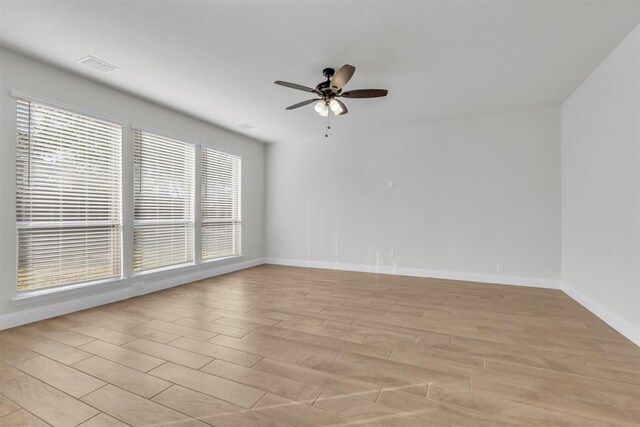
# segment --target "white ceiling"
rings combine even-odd
[[[346,100],[350,113],[334,120],[333,131],[339,133],[398,126],[473,115],[560,104],[640,21],[640,1],[553,1],[473,2],[327,1],[13,1],[1,0],[1,41],[6,46],[238,132],[269,142],[322,135],[325,121],[313,111],[313,105],[286,112],[284,107],[310,98],[310,94],[274,85],[273,80],[285,80],[313,87],[322,80],[322,69],[349,63],[358,69],[345,90],[360,88],[388,88],[388,98],[367,100]],[[88,54],[119,67],[119,71],[105,75],[75,63]],[[236,126],[246,122],[257,128],[244,131]]]

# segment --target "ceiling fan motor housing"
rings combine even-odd
[[[330,87],[331,82],[331,78],[335,75],[335,71],[332,67],[323,69],[323,75],[328,79],[325,81],[323,81],[318,84],[315,89],[322,94],[323,98],[326,99],[332,95],[332,91]]]

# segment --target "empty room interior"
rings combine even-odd
[[[640,1],[481,1],[358,1],[0,0],[0,427],[79,427],[562,426],[640,426]]]

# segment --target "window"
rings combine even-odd
[[[134,136],[134,256],[133,268],[136,272],[181,264],[194,262],[194,211],[195,189],[195,146],[189,143],[135,129]]]
[[[19,98],[17,102],[17,181],[16,185],[18,269],[18,291],[102,280],[121,277],[122,272],[121,245],[121,167],[122,129],[120,125],[24,100]]]
[[[201,187],[202,259],[207,260],[241,254],[241,158],[233,155],[206,148],[202,148]]]
[[[123,277],[123,251],[122,226],[122,178],[123,120],[91,113],[85,115],[54,101],[13,93],[17,100],[17,123],[16,194],[18,291],[89,283],[93,284]],[[133,212],[133,273],[187,265],[241,254],[241,157],[207,148],[197,149],[193,143],[133,128]],[[200,206],[196,212],[196,200]]]

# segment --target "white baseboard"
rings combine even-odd
[[[562,283],[561,290],[592,313],[637,345],[640,346],[640,330],[624,319],[598,304],[588,297],[568,284],[566,283]]]
[[[69,301],[54,302],[31,308],[25,308],[12,313],[0,315],[0,330],[9,328],[57,316],[106,304],[191,282],[256,266],[264,263],[262,258],[222,265],[216,264],[202,264],[188,268],[180,269],[181,275],[169,270],[163,273],[134,277],[131,283],[122,288],[93,295],[73,298]]]
[[[269,264],[304,267],[328,269],[387,274],[430,278],[456,280],[496,284],[524,286],[553,289],[560,289],[560,280],[547,279],[513,276],[457,272],[401,267],[396,267],[384,265],[380,266],[361,264],[339,263],[334,262],[288,259],[278,258],[264,258],[264,263]]]

